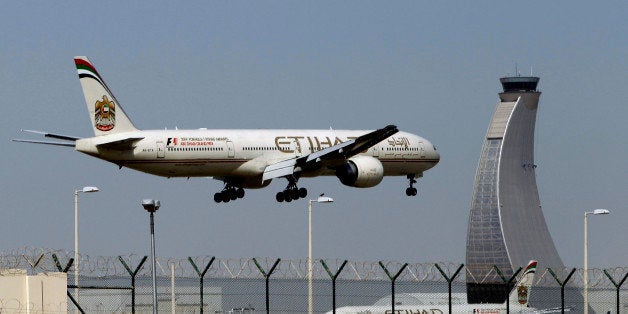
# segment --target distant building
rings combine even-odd
[[[498,95],[501,101],[497,104],[487,132],[477,169],[468,226],[466,256],[467,278],[467,296],[469,303],[502,303],[506,298],[509,290],[493,269],[493,265],[497,266],[506,278],[510,278],[519,267],[524,267],[529,260],[534,259],[539,261],[539,270],[549,267],[562,269],[563,265],[547,227],[542,210],[536,185],[535,170],[537,166],[534,161],[534,136],[536,116],[540,93],[536,88],[540,77],[525,77],[517,76],[500,78],[504,91]]]
[[[60,272],[41,273],[34,275],[28,275],[26,270],[20,269],[0,269],[0,313],[67,313],[67,274]]]

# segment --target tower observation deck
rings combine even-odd
[[[504,77],[499,79],[502,85],[504,92],[536,92],[536,88],[540,79],[539,77],[525,77],[518,76],[514,77]]]
[[[510,278],[518,267],[524,267],[529,260],[536,259],[539,263],[539,269],[550,267],[555,268],[562,268],[563,264],[552,240],[542,211],[537,188],[535,174],[536,165],[534,161],[534,135],[537,109],[541,92],[537,91],[539,77],[526,77],[517,76],[500,78],[504,92],[499,93],[499,101],[496,106],[487,132],[478,164],[469,218],[466,249],[467,283],[467,296],[469,303],[504,303],[511,287],[507,287],[493,269],[494,264],[501,270],[506,278]]]

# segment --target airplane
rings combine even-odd
[[[438,314],[449,313],[448,297],[448,293],[402,293],[395,296],[396,302],[394,313],[390,304],[391,300],[391,296],[384,297],[371,306],[350,306],[337,308],[335,313],[340,314]],[[509,296],[509,307],[510,313],[561,313],[561,308],[537,309],[529,306],[529,300],[531,289],[537,265],[537,260],[531,260],[527,265],[521,278],[517,283],[517,285],[511,292]],[[468,304],[467,301],[466,293],[452,293],[452,313],[496,314],[503,313],[507,313],[507,305],[505,301],[503,304],[490,304],[486,303],[476,304]],[[329,314],[334,312],[332,310],[326,313]],[[566,308],[565,311],[570,311],[570,308]]]
[[[306,130],[302,129],[284,130],[227,129],[153,130],[141,130],[137,129],[92,63],[86,56],[78,56],[74,59],[95,136],[85,138],[32,130],[21,130],[57,140],[47,141],[17,139],[12,141],[72,147],[80,152],[116,164],[120,168],[124,167],[163,177],[210,177],[224,182],[223,190],[214,194],[214,201],[226,203],[244,197],[246,189],[256,189],[268,186],[272,179],[285,178],[289,183],[284,190],[277,193],[275,198],[279,202],[290,202],[307,196],[307,189],[296,186],[301,177],[336,176],[342,184],[353,187],[366,188],[375,186],[381,182],[384,176],[405,176],[410,181],[405,195],[416,196],[417,190],[414,185],[424,172],[439,163],[440,156],[433,144],[420,136],[398,130],[397,126],[389,125],[377,130]]]

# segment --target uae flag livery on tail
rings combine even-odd
[[[96,136],[117,133],[135,131],[137,130],[122,109],[119,103],[105,82],[90,61],[85,57],[76,57],[74,59],[80,81],[83,88],[84,94],[93,128]]]

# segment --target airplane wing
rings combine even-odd
[[[287,176],[293,174],[298,158],[292,158],[275,163],[267,166],[264,171],[262,179],[262,182],[274,178]]]
[[[269,165],[265,168],[262,179],[264,181],[275,178],[288,176],[299,172],[316,169],[323,167],[333,167],[341,165],[346,159],[366,150],[387,138],[399,132],[398,128],[393,125],[389,125],[381,129],[376,130],[356,138],[312,153],[307,155],[280,161]]]

